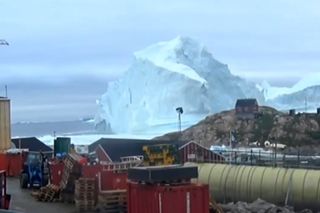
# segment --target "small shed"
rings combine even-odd
[[[256,99],[238,99],[235,106],[235,111],[238,118],[249,119],[253,119],[259,112],[259,107],[258,103]]]
[[[180,146],[179,151],[181,163],[190,162],[213,163],[211,162],[223,162],[225,158],[221,155],[212,151],[209,149],[194,141],[190,141],[190,142],[183,144],[185,145]]]
[[[42,152],[44,154],[48,156],[52,156],[53,152],[53,150],[52,148],[48,146],[37,138],[35,137],[28,137],[24,138],[16,138],[12,139],[12,143],[14,143],[15,147],[19,149],[28,149],[30,153],[38,153]]]

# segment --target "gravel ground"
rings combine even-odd
[[[11,198],[10,209],[25,213],[77,213],[77,211],[74,205],[72,204],[62,203],[52,202],[54,203],[46,202],[40,202],[34,199],[31,195],[32,190],[24,190],[20,189],[19,183],[19,179],[17,178],[7,178],[7,188],[8,194],[11,194]]]

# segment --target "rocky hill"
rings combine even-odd
[[[230,130],[234,130],[240,145],[247,145],[251,142],[259,141],[263,143],[267,140],[285,144],[291,147],[310,145],[320,145],[320,115],[314,114],[303,114],[290,115],[286,113],[283,113],[269,107],[260,107],[261,114],[255,118],[245,120],[237,118],[234,110],[226,111],[206,117],[206,118],[195,125],[185,130],[181,133],[176,132],[167,134],[156,139],[184,140],[187,141],[194,140],[207,147],[215,145],[229,144],[230,136]]]

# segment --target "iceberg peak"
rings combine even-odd
[[[198,42],[188,37],[177,36],[179,37],[169,41],[159,42],[155,44],[149,46],[142,50],[138,51],[134,53],[136,59],[145,61],[146,60],[154,64],[159,67],[163,68],[167,70],[181,74],[188,78],[200,82],[201,84],[205,84],[208,82],[200,76],[195,70],[188,65],[182,62],[181,57],[188,57],[192,59],[200,56],[204,48],[202,44],[201,46]]]

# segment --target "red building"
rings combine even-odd
[[[180,161],[181,163],[190,162],[220,162],[224,161],[224,157],[199,144],[194,141],[187,142],[161,141],[146,140],[126,139],[110,139],[102,138],[89,146],[90,153],[94,151],[99,161],[108,162],[121,162],[121,158],[125,157],[136,156],[144,156],[143,147],[145,145],[168,144],[176,144],[178,148]]]
[[[259,112],[259,107],[258,103],[256,99],[238,99],[235,106],[235,111],[238,118],[247,119],[253,119]]]
[[[209,149],[199,144],[194,141],[189,141],[191,142],[186,143],[179,148],[180,158],[180,159],[182,163],[189,162],[223,162],[225,158],[221,155],[212,151]]]

